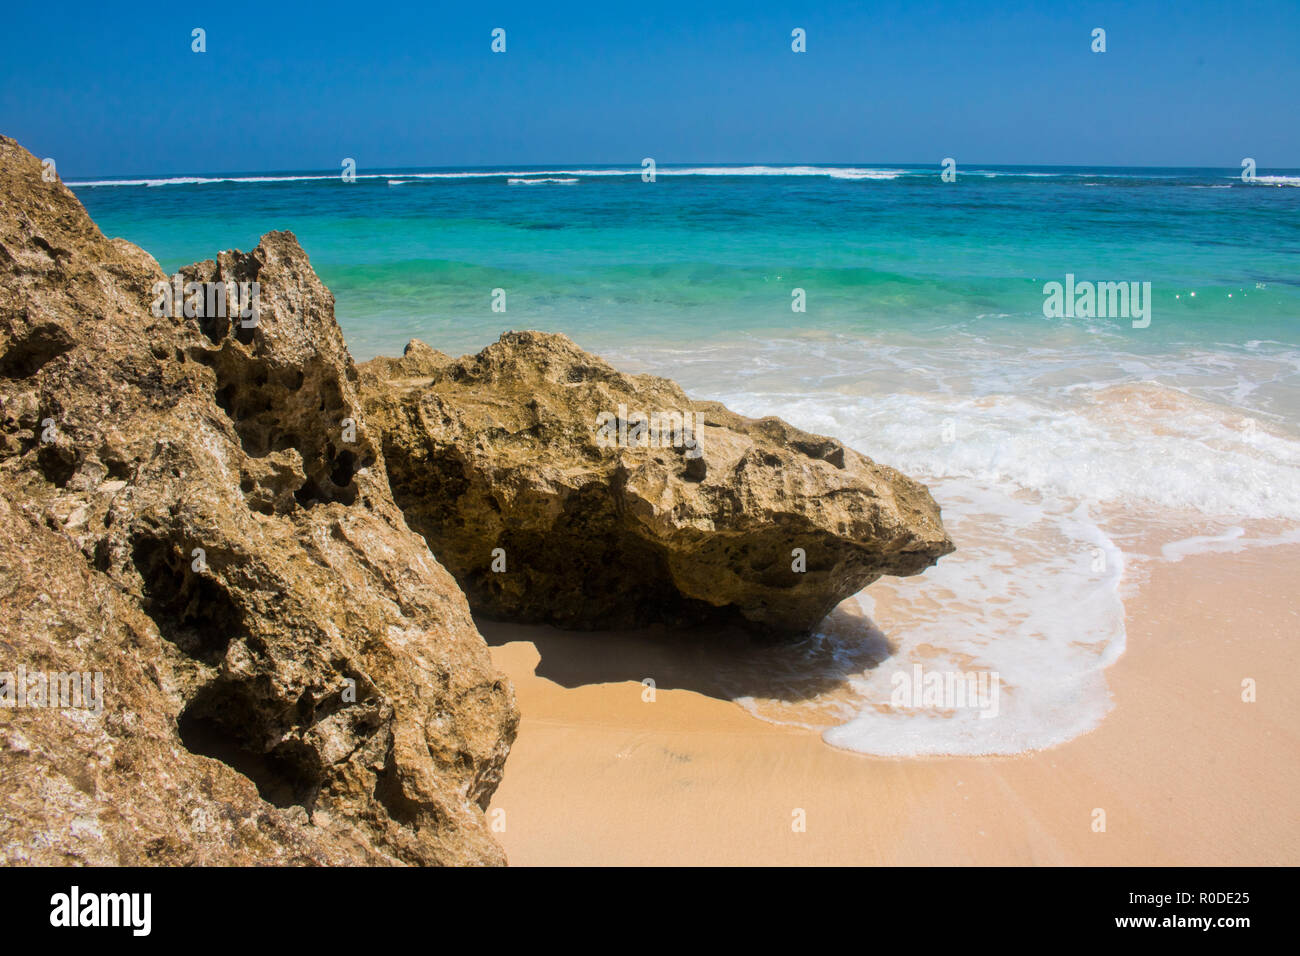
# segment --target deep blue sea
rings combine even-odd
[[[696,397],[720,399],[746,415],[778,414],[929,483],[960,550],[919,578],[877,583],[858,599],[893,641],[898,666],[982,666],[1002,674],[1004,720],[904,712],[876,705],[890,693],[887,671],[850,673],[854,647],[826,634],[812,658],[844,671],[842,689],[810,703],[741,700],[761,717],[821,728],[829,743],[871,753],[1007,753],[1050,745],[1095,727],[1111,704],[1103,671],[1125,648],[1123,602],[1153,562],[1300,539],[1300,170],[1261,170],[1247,183],[1240,169],[957,168],[956,182],[944,182],[938,166],[659,167],[652,183],[635,167],[563,166],[465,170],[360,170],[354,183],[331,171],[69,182],[104,232],[142,245],[168,271],[228,248],[250,249],[270,229],[293,230],[336,297],[338,319],[356,359],[397,353],[412,336],[452,354],[477,351],[510,327],[562,332],[625,370],[669,375]],[[1136,283],[1143,312],[1044,314],[1052,283]],[[504,290],[505,312],[492,311],[497,289]]]

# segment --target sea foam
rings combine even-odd
[[[747,352],[721,347],[647,362],[673,371],[689,392],[718,398],[743,415],[778,415],[801,428],[841,438],[846,444],[927,483],[958,549],[918,577],[880,580],[857,597],[869,620],[833,619],[805,645],[805,674],[787,683],[819,690],[766,697],[740,695],[736,701],[760,719],[817,730],[834,747],[882,756],[1011,754],[1055,746],[1097,727],[1112,706],[1105,673],[1127,646],[1124,605],[1126,574],[1135,561],[1179,561],[1191,554],[1299,542],[1300,531],[1247,535],[1240,522],[1256,520],[1300,524],[1300,437],[1276,418],[1232,403],[1251,400],[1251,383],[1276,377],[1294,367],[1291,351],[1259,342],[1219,354],[1190,349],[1153,358],[1107,348],[1029,349],[953,337],[926,345],[836,336],[752,342]],[[1000,692],[995,720],[973,707],[897,705],[895,684],[919,667],[941,675],[997,675]],[[1173,537],[1153,558],[1123,552],[1134,526],[1156,530],[1166,526]],[[1190,526],[1222,529],[1182,538],[1173,529]],[[869,654],[877,627],[892,649]]]

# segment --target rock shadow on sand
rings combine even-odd
[[[750,697],[792,703],[811,700],[842,687],[847,680],[877,667],[895,652],[884,633],[849,601],[837,608],[807,637],[787,639],[762,638],[736,627],[671,629],[659,626],[627,631],[567,631],[546,625],[524,625],[476,618],[476,624],[490,646],[500,646],[519,641],[533,642],[540,657],[534,673],[567,688],[652,679],[656,688],[688,690],[724,701]]]

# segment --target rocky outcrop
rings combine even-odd
[[[926,487],[827,438],[798,430],[776,418],[748,419],[714,402],[692,401],[669,379],[621,373],[561,335],[512,331],[478,354],[454,360],[414,340],[401,359],[379,358],[360,367],[367,418],[381,436],[393,492],[411,527],[423,534],[438,559],[456,576],[475,610],[494,618],[589,628],[736,620],[764,632],[803,633],[817,624],[836,604],[883,575],[916,575],[953,548]]]
[[[512,688],[493,668],[462,593],[394,505],[377,434],[360,407],[356,372],[333,316],[333,301],[291,233],[269,233],[251,253],[228,252],[183,271],[201,295],[168,303],[158,263],[128,242],[104,239],[73,195],[12,140],[0,138],[0,681],[0,786],[0,862],[234,864],[265,862],[468,864],[505,862],[481,812],[497,784],[518,723]],[[21,675],[101,675],[101,707],[53,707],[15,697]]]

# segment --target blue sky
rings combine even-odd
[[[1300,167],[1300,6],[1299,2],[907,3],[620,3],[316,3],[292,9],[266,3],[142,3],[120,13],[110,3],[19,2],[6,8],[0,65],[0,129],[42,157],[55,157],[63,177],[337,168],[346,155],[366,167],[600,163],[637,165],[647,155],[660,162],[934,162],[951,155],[960,163],[1236,166],[1248,155],[1264,167]],[[1107,29],[1107,53],[1090,52],[1092,28]],[[807,30],[807,53],[790,52],[792,28]],[[190,52],[193,27],[207,30],[207,53]],[[494,27],[507,30],[507,53],[489,51]]]

